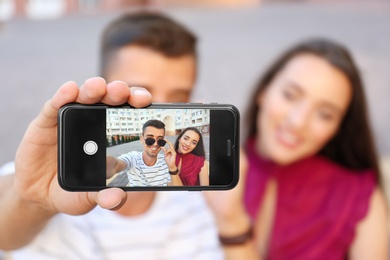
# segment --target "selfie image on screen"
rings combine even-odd
[[[106,110],[106,139],[107,153],[106,164],[107,169],[106,176],[106,185],[110,187],[190,186],[209,186],[209,177],[210,109],[145,109],[111,108]]]

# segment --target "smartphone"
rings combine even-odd
[[[231,104],[156,103],[144,108],[134,108],[127,104],[119,106],[109,106],[104,104],[84,105],[72,103],[64,106],[58,112],[58,180],[61,187],[68,191],[96,191],[111,187],[119,187],[126,191],[190,190],[226,190],[234,188],[238,182],[239,176],[239,110]]]

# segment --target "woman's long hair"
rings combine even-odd
[[[256,136],[258,130],[256,122],[258,114],[260,110],[256,101],[259,94],[263,92],[274,78],[291,59],[301,54],[312,54],[322,58],[330,64],[341,71],[348,79],[352,88],[352,98],[349,106],[336,134],[322,149],[319,153],[333,161],[351,169],[361,170],[364,169],[373,169],[376,173],[379,181],[380,177],[375,145],[369,123],[368,116],[368,110],[365,97],[363,85],[359,72],[352,57],[347,49],[341,45],[325,39],[314,39],[300,43],[283,54],[266,72],[258,83],[248,107],[246,117],[248,129],[247,138],[252,138]]]
[[[193,154],[199,156],[205,156],[205,151],[204,146],[203,137],[199,130],[195,127],[189,127],[185,129],[178,135],[178,136],[174,145],[175,152],[176,151],[178,151],[179,141],[180,139],[185,133],[186,132],[190,130],[195,132],[198,134],[199,138],[199,140],[196,146],[193,151],[190,152]]]

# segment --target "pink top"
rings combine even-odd
[[[183,183],[183,185],[190,186],[200,185],[199,172],[200,174],[201,169],[204,165],[205,157],[203,156],[198,156],[191,153],[185,154],[184,154],[177,152],[176,157],[176,166],[178,166],[181,158],[181,167],[179,175]]]
[[[376,185],[376,179],[373,171],[353,171],[345,168],[321,156],[314,156],[286,166],[279,166],[258,156],[254,149],[254,139],[248,142],[247,152],[249,166],[245,192],[245,203],[251,218],[255,220],[262,198],[267,180],[274,176],[277,183],[277,199],[273,225],[269,242],[267,259],[345,259],[354,236],[356,225],[367,213],[370,196]]]

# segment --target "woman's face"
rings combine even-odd
[[[352,89],[347,77],[339,70],[320,57],[310,54],[301,54],[292,58],[273,80],[263,93],[258,96],[257,101],[260,108],[257,118],[258,135],[257,140],[257,151],[265,157],[283,165],[291,163],[315,154],[320,151],[335,134],[349,106],[352,94]]]
[[[195,148],[197,145],[199,141],[199,136],[195,131],[191,130],[187,130],[179,140],[178,151],[183,154],[191,153]]]

